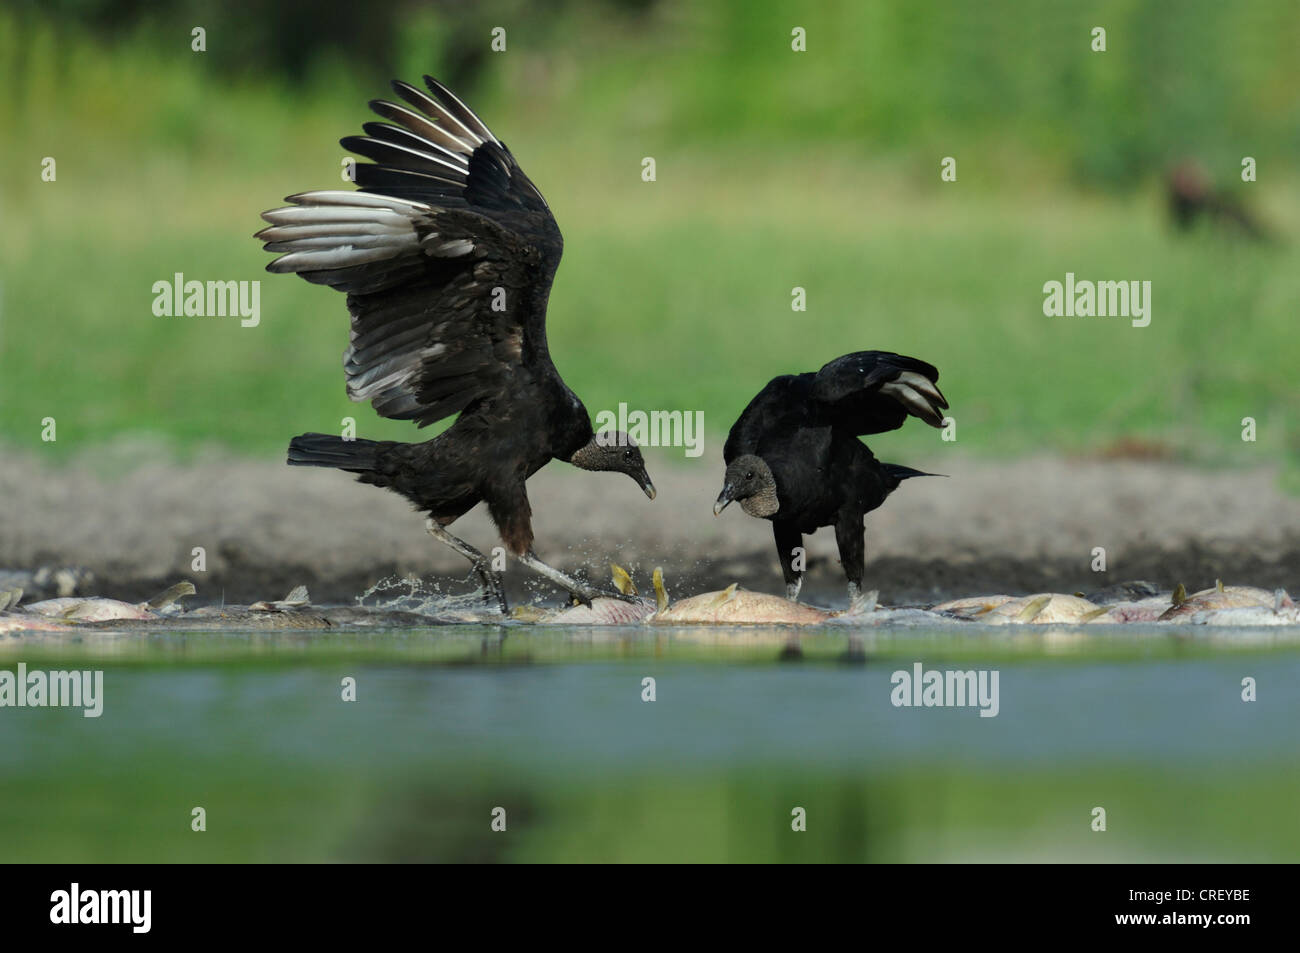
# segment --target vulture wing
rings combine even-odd
[[[355,401],[369,400],[380,415],[426,425],[459,412],[479,400],[524,392],[524,382],[556,373],[547,348],[544,317],[551,283],[562,253],[562,237],[545,200],[506,148],[474,113],[435,79],[425,77],[431,95],[399,81],[392,86],[405,105],[375,100],[371,110],[392,123],[366,122],[364,135],[341,139],[343,147],[375,162],[354,167],[359,191],[318,191],[289,196],[290,206],[263,213],[270,225],[255,235],[279,256],[266,267],[273,273],[294,273],[345,292],[351,319],[350,344],[343,357],[349,395]]]
[[[833,424],[857,435],[876,434],[900,428],[910,413],[937,428],[943,427],[943,412],[949,405],[937,387],[938,369],[925,362],[890,352],[864,351],[846,355],[829,362],[818,371],[813,380],[812,396],[825,407]]]
[[[724,460],[728,465],[737,457],[748,454],[758,454],[769,440],[786,441],[801,428],[810,425],[808,381],[812,374],[782,375],[771,380],[750,402],[730,429],[723,451]]]

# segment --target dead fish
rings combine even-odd
[[[1171,595],[1162,595],[1131,602],[1114,604],[1107,607],[1105,612],[1089,620],[1090,623],[1117,624],[1155,622],[1171,605]]]
[[[27,612],[36,615],[73,621],[98,621],[114,619],[143,619],[152,618],[153,614],[140,606],[105,598],[93,598],[65,597],[33,603],[25,607]]]
[[[656,567],[653,572],[652,577],[652,582],[655,593],[657,610],[661,612],[669,606],[670,602],[664,581],[663,572],[661,567]]]
[[[740,590],[735,583],[724,591],[706,593],[685,599],[656,612],[648,621],[664,624],[774,624],[805,625],[825,622],[832,617],[832,613],[770,594]]]
[[[612,563],[610,565],[612,580],[615,587],[621,594],[635,596],[639,594],[630,573],[619,565]]]
[[[249,606],[207,606],[175,617],[153,617],[139,621],[142,627],[161,628],[174,632],[218,630],[227,631],[323,630],[341,627],[379,627],[404,628],[424,627],[444,622],[479,621],[462,613],[453,613],[447,618],[432,618],[428,616],[399,610],[380,610],[363,607],[302,608],[271,611],[254,609]]]
[[[0,613],[0,634],[23,631],[54,631],[73,630],[73,626],[42,616],[23,613]]]
[[[702,594],[671,604],[664,584],[662,569],[657,566],[653,574],[657,611],[646,621],[667,624],[712,623],[735,624],[786,624],[799,625],[823,622],[832,617],[832,613],[776,596],[739,589],[736,583],[724,590]]]
[[[537,623],[542,621],[553,614],[555,610],[533,605],[513,606],[510,611],[510,615],[513,620],[521,622]]]
[[[1079,596],[1097,605],[1113,605],[1123,603],[1134,603],[1164,595],[1166,591],[1154,583],[1139,580],[1113,584],[1089,593],[1075,593]],[[1169,606],[1169,601],[1166,597],[1165,605]]]
[[[656,612],[656,606],[648,600],[641,600],[635,603],[606,597],[596,597],[591,600],[591,606],[579,605],[568,607],[557,612],[545,614],[540,618],[533,620],[543,624],[611,625],[624,625],[640,623]]]
[[[1087,622],[1105,612],[1105,609],[1077,596],[1055,593],[1042,593],[1013,599],[994,608],[988,612],[975,617],[977,621],[989,624],[1076,624]]]
[[[93,598],[78,602],[58,615],[60,619],[73,622],[94,622],[124,620],[137,620],[155,618],[155,614],[145,606],[129,604],[106,598]]]
[[[250,605],[249,609],[255,611],[284,611],[310,605],[309,595],[306,586],[300,585],[293,588],[282,600],[272,601],[259,601]]]
[[[872,627],[879,626],[951,626],[965,624],[965,619],[958,615],[943,613],[916,607],[904,607],[896,608],[878,607],[874,611],[855,613],[846,612],[835,616],[828,621],[832,624],[839,625]]]
[[[515,620],[547,624],[596,625],[627,625],[642,622],[656,611],[656,605],[645,598],[632,602],[607,597],[592,598],[590,606],[578,604],[557,610],[548,610],[534,606],[515,607],[510,614]],[[616,564],[610,563],[611,576],[614,587],[623,595],[635,596],[639,593],[629,572]],[[656,568],[656,587],[662,589],[662,570]]]
[[[1230,585],[1226,586],[1220,581],[1216,581],[1216,587],[1193,594],[1187,600],[1198,599],[1214,600],[1218,599],[1235,603],[1247,603],[1254,605],[1274,606],[1278,608],[1294,608],[1294,602],[1285,590],[1279,589],[1271,591],[1256,587]]]
[[[1169,621],[1183,619],[1201,611],[1250,607],[1285,609],[1294,607],[1295,603],[1284,590],[1269,591],[1255,587],[1243,586],[1226,586],[1220,581],[1216,581],[1216,587],[1197,592],[1189,596],[1179,597],[1185,591],[1181,585],[1175,592],[1172,605],[1159,617],[1159,621]]]
[[[878,604],[878,590],[870,590],[847,610],[839,613],[831,612],[830,623],[849,626],[949,626],[965,622],[963,616],[917,606],[887,607]]]
[[[998,595],[976,596],[952,600],[932,606],[930,611],[936,613],[944,613],[960,618],[968,618],[988,612],[1011,601],[1013,597],[1003,594]]]
[[[264,614],[263,618],[276,618],[312,615],[322,618],[328,625],[339,626],[410,628],[453,623],[500,622],[500,614],[494,605],[490,610],[449,610],[436,616],[399,610],[378,610],[355,606],[344,606],[335,608],[303,610],[274,614]]]
[[[154,617],[148,620],[151,626],[165,627],[170,631],[251,629],[255,630],[278,629],[324,629],[332,627],[332,623],[322,612],[310,609],[273,612],[252,609],[246,606],[210,606],[194,610],[178,617],[168,618]]]
[[[138,604],[131,604],[107,598],[90,598],[66,597],[34,603],[26,607],[27,612],[42,616],[77,622],[93,622],[117,620],[141,620],[155,618],[160,610],[172,605],[176,600],[195,593],[195,588],[192,583],[185,581],[174,585],[146,602]]]
[[[1197,611],[1185,619],[1189,624],[1219,626],[1271,626],[1300,624],[1300,609],[1293,606],[1288,608],[1269,608],[1258,606],[1241,606]]]

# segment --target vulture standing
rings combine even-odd
[[[799,557],[803,535],[833,525],[852,607],[861,606],[864,569],[864,515],[879,507],[904,478],[932,475],[898,465],[879,462],[857,436],[899,429],[910,413],[939,429],[948,404],[937,386],[938,370],[928,363],[889,352],[863,351],[836,358],[816,372],[775,377],[747,406],[731,430],[723,450],[726,469],[723,488],[714,506],[715,516],[736,500],[749,515],[770,520],[790,600],[797,599],[804,578]]]
[[[452,427],[423,443],[380,442],[308,432],[291,440],[289,465],[332,467],[357,474],[360,481],[396,491],[428,514],[427,531],[469,560],[483,583],[485,598],[506,609],[501,577],[481,552],[446,529],[479,502],[485,502],[508,551],[532,569],[589,603],[596,590],[541,561],[534,553],[526,480],[554,457],[584,469],[627,473],[652,500],[656,494],[637,446],[622,432],[595,434],[586,408],[559,376],[548,351],[545,322],[549,292],[562,252],[562,236],[544,198],[506,148],[466,105],[439,82],[425,75],[429,94],[399,80],[392,87],[405,105],[375,99],[369,107],[387,122],[364,123],[365,135],[342,138],[343,148],[374,161],[353,167],[359,191],[313,191],[288,197],[289,206],[263,213],[270,225],[255,235],[278,257],[266,267],[273,273],[291,273],[346,293],[352,331],[343,360],[348,394],[353,401],[369,401],[382,417],[415,421],[422,427],[459,413]]]

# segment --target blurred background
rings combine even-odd
[[[767,378],[861,348],[894,349],[936,362],[957,415],[961,448],[997,455],[1036,450],[1148,456],[1231,464],[1298,460],[1294,320],[1300,277],[1292,235],[1300,234],[1300,8],[1287,0],[1222,3],[826,2],[798,11],[778,2],[392,2],[364,9],[342,2],[171,3],[17,0],[0,13],[0,122],[7,131],[0,190],[0,442],[54,458],[130,434],[184,454],[213,443],[240,454],[278,456],[292,430],[334,430],[351,414],[365,436],[412,439],[410,428],[346,401],[339,365],[347,319],[337,294],[263,271],[258,214],[294,191],[340,187],[341,136],[360,132],[368,98],[389,96],[388,79],[431,73],[448,81],[509,145],[548,198],[567,240],[551,304],[550,337],[558,366],[589,407],[699,408],[718,437]],[[1137,330],[1121,319],[1047,319],[1041,285],[1073,271],[1079,278],[1151,280],[1152,325]],[[197,279],[263,279],[259,328],[219,319],[154,317],[151,286],[178,271]],[[1188,162],[1279,240],[1259,242],[1228,220],[1205,214],[1180,233],[1169,218],[1169,171]],[[936,435],[914,425],[887,439],[907,451],[935,447]],[[40,420],[58,419],[58,442],[40,441]],[[940,182],[942,157],[957,159],[957,183]],[[1257,443],[1241,443],[1243,416],[1258,420]],[[1242,156],[1257,160],[1258,182],[1241,182]],[[807,312],[791,312],[792,287],[807,289]],[[640,180],[642,157],[657,159],[657,182]],[[1107,51],[1091,52],[1093,26],[1107,29]],[[491,52],[491,29],[505,27],[507,51]],[[806,29],[807,52],[791,51],[792,27]],[[41,181],[44,156],[57,159],[57,182]],[[206,52],[191,51],[193,27],[206,29]]]

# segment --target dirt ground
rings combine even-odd
[[[111,454],[56,466],[9,452],[0,462],[0,569],[79,565],[94,572],[92,593],[139,600],[184,577],[195,582],[199,603],[242,603],[281,596],[294,585],[307,584],[316,603],[349,602],[379,579],[410,574],[437,577],[444,591],[468,591],[466,563],[425,534],[422,518],[402,499],[333,471],[290,469],[278,460],[231,460],[216,452],[185,465],[118,448]],[[1300,501],[1282,494],[1273,470],[1208,471],[1167,463],[1030,458],[1007,463],[948,456],[941,461],[908,461],[946,472],[948,479],[912,479],[867,520],[868,580],[888,605],[919,603],[980,592],[1086,591],[1133,578],[1194,589],[1224,581],[1300,590]],[[605,579],[611,559],[629,568],[647,588],[652,567],[662,565],[672,594],[683,595],[731,584],[780,593],[782,586],[769,526],[732,507],[716,519],[711,512],[723,469],[717,461],[675,464],[649,459],[660,496],[650,503],[630,479],[552,463],[529,483],[539,555],[555,564]],[[827,605],[846,601],[832,533],[828,528],[807,539],[810,565],[806,596]],[[498,541],[481,507],[454,525],[456,533],[486,551]],[[507,583],[514,600],[537,594],[554,603],[561,595],[512,563]],[[1105,547],[1107,572],[1092,572],[1094,547]],[[206,572],[191,570],[194,547],[206,552]]]

